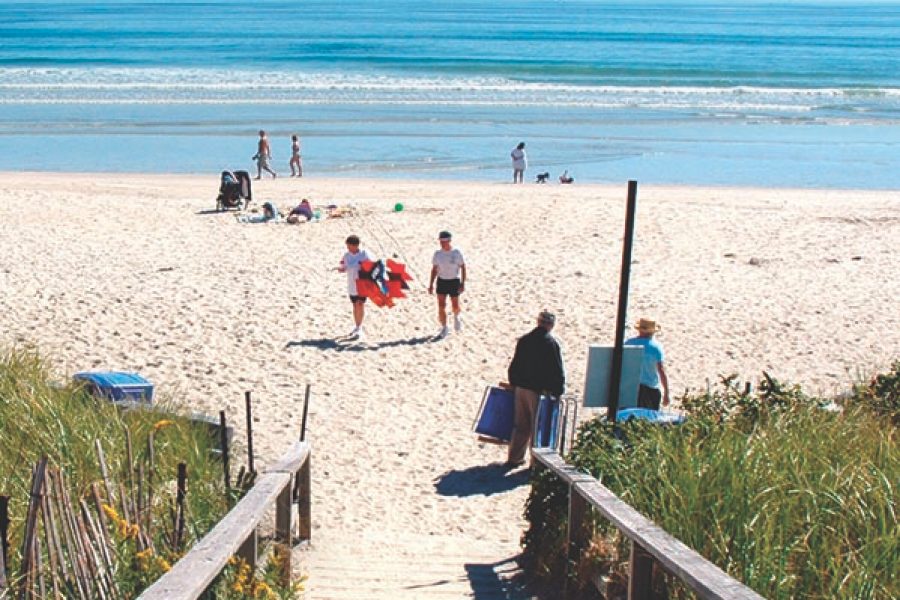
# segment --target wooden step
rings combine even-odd
[[[303,551],[300,559],[306,579],[304,600],[392,600],[476,598],[480,600],[527,600],[533,597],[522,590],[519,578],[521,574],[515,549],[485,541],[455,540],[451,544],[437,537],[408,536],[391,536],[391,546],[363,541],[348,548],[330,547],[326,540],[320,548],[314,544]],[[337,539],[349,539],[340,534]]]

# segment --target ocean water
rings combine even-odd
[[[488,0],[179,1],[31,1],[0,2],[0,170],[210,173],[213,179],[223,169],[251,168],[258,129],[268,130],[277,170],[286,173],[292,133],[302,136],[305,172],[310,176],[415,177],[505,181],[511,178],[509,150],[523,140],[529,155],[528,179],[545,170],[554,178],[566,168],[580,182],[624,182],[900,189],[900,2],[820,2],[519,0],[501,4]]]

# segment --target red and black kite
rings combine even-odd
[[[360,264],[359,275],[357,282],[357,290],[358,294],[370,299],[377,306],[393,307],[395,298],[405,298],[404,290],[409,289],[408,281],[413,279],[406,271],[404,264],[388,259],[385,264],[382,260],[374,261],[365,260]]]

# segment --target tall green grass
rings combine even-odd
[[[682,399],[691,416],[685,424],[666,428],[643,422],[631,422],[615,427],[600,419],[583,425],[568,461],[598,478],[608,488],[677,538],[767,598],[900,598],[900,532],[897,521],[897,486],[900,479],[900,456],[897,451],[897,432],[889,402],[864,385],[840,413],[822,410],[823,400],[805,396],[798,387],[784,385],[767,376],[757,393],[741,393],[731,380],[725,380],[721,391]],[[543,578],[559,577],[564,561],[559,549],[564,532],[566,491],[548,475],[542,475],[535,484],[525,513],[531,524],[524,537],[527,553]],[[613,529],[598,521],[595,564],[616,565]],[[689,595],[675,582],[668,581],[669,594],[676,597]],[[900,380],[896,364],[893,378]]]
[[[71,487],[83,493],[91,483],[101,481],[101,474],[95,449],[95,440],[100,440],[111,477],[117,481],[128,482],[128,474],[125,431],[129,431],[132,439],[135,463],[147,461],[147,439],[153,431],[157,487],[164,492],[170,489],[176,476],[178,462],[186,463],[191,489],[189,508],[193,530],[206,532],[227,509],[221,463],[211,459],[211,452],[219,443],[200,429],[191,426],[188,419],[176,416],[173,408],[161,402],[151,410],[120,411],[113,403],[92,397],[74,382],[57,382],[48,362],[35,351],[28,349],[11,349],[0,355],[0,494],[9,495],[13,516],[20,517],[28,500],[32,466],[44,455],[65,473]]]
[[[49,363],[32,349],[12,349],[0,355],[0,495],[10,496],[11,549],[9,572],[14,583],[19,569],[25,517],[30,493],[32,467],[44,455],[65,474],[72,499],[88,498],[91,483],[98,483],[106,496],[94,440],[100,440],[114,488],[119,482],[128,487],[131,477],[137,477],[137,464],[144,464],[146,482],[153,481],[152,532],[157,552],[138,552],[134,539],[126,533],[130,524],[116,511],[117,502],[104,499],[114,510],[107,515],[112,522],[109,534],[115,545],[117,583],[124,599],[134,597],[159,576],[227,513],[229,506],[224,488],[222,462],[212,457],[218,443],[205,427],[196,427],[163,402],[151,409],[122,411],[111,402],[96,399],[72,382],[55,383]],[[253,595],[226,593],[235,576],[231,567],[213,587],[220,597],[292,598],[298,588],[280,589],[268,569],[256,579],[244,572],[244,579],[254,582]],[[187,464],[186,528],[184,544],[174,549],[166,538],[171,531],[178,462]],[[126,448],[126,430],[130,434],[133,450],[133,472],[129,472]],[[155,466],[151,472],[148,460],[148,441],[152,432]]]

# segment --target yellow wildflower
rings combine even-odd
[[[153,553],[152,549],[149,548],[145,550],[137,552],[135,556],[138,561],[138,566],[141,571],[147,571],[149,568],[149,560]]]
[[[258,582],[254,589],[254,593],[253,594],[254,598],[261,598],[264,600],[277,600],[277,596],[271,588],[266,582]]]
[[[163,428],[168,426],[175,425],[173,420],[164,419],[155,423],[153,427],[154,432],[158,431]]]
[[[112,520],[118,522],[120,518],[116,510],[111,506],[107,504],[102,504],[102,509],[107,516]]]
[[[168,572],[171,568],[171,564],[165,559],[161,557],[156,557],[156,565],[160,570],[164,572]]]

